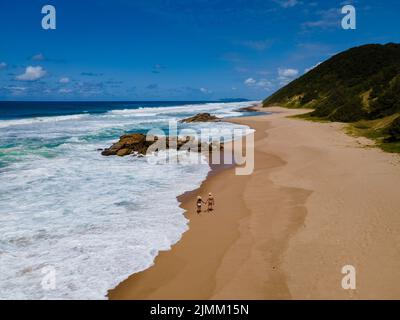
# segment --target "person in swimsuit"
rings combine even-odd
[[[207,202],[207,207],[208,205],[207,210],[208,212],[211,211],[215,210],[213,208],[215,204],[215,200],[212,194],[213,193],[209,193],[208,199]]]
[[[202,204],[204,203],[200,195],[199,197],[198,195],[197,200],[196,206],[197,208],[197,213],[200,214],[202,210]]]

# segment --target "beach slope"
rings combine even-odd
[[[339,123],[318,123],[289,118],[288,116],[306,112],[306,110],[292,110],[275,107],[268,109],[274,114],[235,119],[234,122],[248,125],[255,129],[255,170],[251,176],[236,176],[234,168],[213,171],[199,189],[181,197],[182,207],[186,209],[190,228],[170,251],[160,253],[150,269],[132,276],[109,293],[109,299],[400,299],[400,199],[398,189],[400,185],[400,168],[399,157],[367,146],[370,142],[345,135]],[[212,213],[195,214],[195,201],[198,194],[205,196],[212,191],[216,199],[216,210]],[[356,268],[357,290],[342,289],[342,266],[351,265]]]

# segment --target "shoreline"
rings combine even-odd
[[[221,261],[229,250],[241,237],[249,218],[250,212],[241,197],[244,191],[244,186],[253,176],[236,176],[234,172],[236,165],[210,165],[211,170],[199,188],[185,193],[177,197],[181,207],[185,210],[184,216],[188,219],[189,229],[184,233],[179,241],[169,251],[161,251],[150,268],[132,275],[121,283],[115,288],[109,291],[108,298],[112,300],[141,299],[171,299],[175,300],[202,299],[220,299],[217,294],[218,281],[214,284],[212,278],[217,274]],[[216,208],[214,213],[202,213],[199,220],[194,208],[197,195],[202,195],[205,199],[209,191],[213,192],[216,197]],[[251,106],[252,111],[265,113],[246,117],[230,118],[228,122],[246,125],[255,130],[255,143],[268,135],[262,130],[258,130],[248,123],[249,120],[261,117],[269,117],[270,114],[255,106]],[[268,154],[264,159],[260,159],[260,164],[268,169],[285,164],[283,160]],[[278,261],[277,253],[275,253],[274,261],[269,268],[271,272],[271,281],[277,282],[277,280],[283,277],[277,270]],[[243,297],[240,299],[268,299],[272,296],[262,294],[253,296],[252,289],[246,292],[242,290]],[[284,298],[289,297],[285,283],[278,283],[274,291],[279,292],[279,297]],[[225,187],[223,181],[227,180],[234,181],[233,185],[221,195],[217,190]],[[185,266],[187,257],[194,259],[192,252],[193,247],[197,250],[196,258],[197,262],[190,262],[190,268]],[[237,200],[231,206],[221,209],[220,201],[229,205],[231,196]],[[225,297],[221,299],[235,299],[235,296]],[[221,220],[215,221],[214,215],[218,215]],[[289,194],[296,193],[298,190],[289,190]],[[229,259],[238,259],[234,253]],[[172,277],[173,281],[169,282],[165,277]],[[210,229],[211,224],[216,224],[215,228]],[[225,230],[221,230],[220,225],[224,225]],[[224,273],[220,278],[227,278]],[[283,225],[285,221],[277,221]],[[250,243],[240,244],[250,246]],[[258,153],[258,157],[265,157]],[[196,278],[193,274],[201,276]],[[162,288],[155,289],[158,285]],[[165,281],[165,285],[159,285]],[[299,111],[291,112],[297,114]],[[207,235],[205,240],[203,234]]]
[[[210,179],[214,180],[221,175],[228,172],[232,173],[236,166],[233,164],[213,164],[209,163],[210,170],[205,179],[198,188],[184,193],[178,196],[179,207],[185,210],[184,215],[188,222],[188,230],[182,234],[182,238],[167,251],[160,251],[154,261],[153,265],[147,269],[131,275],[116,287],[108,291],[107,298],[113,300],[150,299],[147,287],[149,278],[152,278],[150,286],[156,286],[160,279],[165,274],[163,265],[168,264],[167,268],[172,270],[168,270],[168,274],[176,274],[180,268],[178,264],[170,263],[173,259],[181,260],[179,257],[171,256],[175,252],[176,248],[181,242],[185,241],[189,233],[193,233],[193,218],[199,215],[194,211],[197,195],[202,194],[203,199],[206,199],[208,194],[204,191],[208,186]],[[184,296],[176,296],[171,299],[181,299],[188,300],[187,292],[183,292]],[[246,111],[260,111],[253,109],[257,107],[256,104],[246,108]],[[200,216],[208,214],[210,215],[216,213],[205,213],[204,209]],[[226,144],[224,146],[230,148],[230,145]],[[231,238],[229,242],[235,241]],[[234,121],[228,121],[224,121],[234,123]],[[194,238],[198,239],[198,234]],[[141,280],[144,275],[145,279]],[[206,224],[210,223],[207,220]]]
[[[234,118],[231,122],[248,125],[255,130],[255,172],[250,176],[235,176],[234,167],[211,171],[199,189],[186,193],[178,198],[189,222],[189,229],[169,251],[160,252],[151,268],[133,275],[109,292],[108,299],[158,299],[162,300],[218,299],[391,299],[400,297],[400,248],[395,245],[400,229],[400,218],[397,213],[400,201],[393,190],[400,184],[400,170],[393,155],[383,153],[376,149],[364,149],[360,141],[343,133],[339,123],[326,124],[314,123],[285,117],[307,111],[272,108],[273,114],[242,118]],[[360,270],[358,290],[345,291],[340,286],[342,277],[341,266],[353,264]],[[216,209],[214,213],[203,213],[199,216],[194,212],[196,194],[206,195],[212,191],[216,199]],[[384,261],[384,275],[378,261]]]

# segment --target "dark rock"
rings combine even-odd
[[[258,106],[255,105],[253,106],[252,106],[241,108],[236,111],[240,112],[257,112],[259,111],[255,108]]]
[[[120,140],[109,148],[103,150],[101,154],[104,156],[110,156],[115,155],[123,157],[123,156],[132,155],[140,157],[146,154],[149,147],[153,144],[161,139],[163,139],[160,144],[162,147],[158,151],[165,149],[170,149],[174,148],[180,151],[184,146],[192,151],[199,152],[203,150],[209,150],[210,152],[218,148],[221,150],[223,149],[223,144],[200,142],[189,137],[174,139],[168,137],[146,136],[142,134],[130,134],[121,136]]]
[[[203,122],[212,122],[221,121],[221,119],[208,113],[201,113],[189,118],[181,120],[180,122],[183,123]]]
[[[102,153],[103,156],[109,156],[113,155],[124,156],[129,155],[135,152],[145,154],[149,146],[155,142],[153,141],[146,141],[146,136],[142,134],[130,134],[126,135],[123,135],[118,142],[114,144],[109,148],[105,149]]]

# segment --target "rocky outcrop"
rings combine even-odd
[[[256,112],[260,111],[256,109],[257,107],[257,105],[252,105],[254,106],[244,107],[237,110],[239,112]]]
[[[120,156],[134,155],[141,156],[146,154],[149,147],[159,141],[157,151],[174,148],[180,150],[184,147],[189,147],[190,151],[195,151],[199,152],[205,150],[212,151],[216,148],[223,149],[223,144],[211,144],[197,141],[188,137],[171,139],[167,137],[162,137],[152,136],[146,137],[146,135],[136,133],[121,136],[120,140],[109,148],[103,150],[101,154],[104,156],[111,156],[115,155]]]
[[[107,156],[116,155],[121,156],[125,156],[136,152],[139,154],[145,154],[149,146],[155,142],[153,141],[146,141],[146,136],[142,134],[130,134],[121,136],[119,141],[111,146],[111,147],[106,149],[102,151],[102,155]]]
[[[221,119],[209,113],[201,113],[189,118],[181,120],[180,122],[183,123],[203,122],[212,122],[221,121]]]

